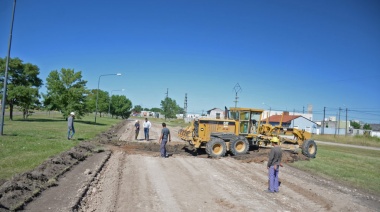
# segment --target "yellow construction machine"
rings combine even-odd
[[[317,144],[311,139],[311,134],[307,131],[296,129],[290,129],[284,130],[281,121],[279,125],[275,126],[270,125],[267,120],[266,122],[262,121],[264,110],[251,108],[231,108],[226,113],[226,117],[217,119],[213,118],[204,118],[194,119],[189,126],[183,129],[179,130],[178,134],[182,140],[187,141],[196,148],[204,148],[209,156],[215,158],[224,156],[228,151],[233,155],[241,155],[247,153],[250,146],[254,145],[260,147],[271,147],[271,138],[276,137],[280,139],[280,146],[284,149],[295,151],[301,149],[303,154],[310,158],[315,158],[317,151]],[[290,132],[292,136],[289,136]]]

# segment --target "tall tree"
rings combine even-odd
[[[99,89],[99,93],[97,93],[98,91],[98,89],[92,89],[87,97],[86,104],[87,108],[89,112],[94,112],[96,109],[96,105],[97,97],[98,95],[98,112],[101,118],[102,114],[102,113],[106,113],[108,112],[110,100],[109,93],[105,91]]]
[[[366,130],[372,130],[371,126],[367,123],[365,125],[364,123],[363,129]]]
[[[131,110],[136,113],[140,113],[143,109],[140,105],[135,105],[133,109]]]
[[[172,98],[166,97],[165,99],[161,101],[161,107],[163,111],[164,116],[165,114],[165,119],[168,118],[176,118],[176,115],[180,107],[177,105],[176,101],[171,99]]]
[[[185,113],[184,108],[178,107],[178,109],[177,113],[180,114],[184,114]]]
[[[13,120],[13,112],[14,106],[20,106],[23,112],[23,117],[26,118],[29,114],[29,109],[35,105],[39,103],[38,98],[40,97],[38,92],[40,87],[43,85],[42,80],[38,76],[40,72],[38,66],[28,63],[24,64],[22,60],[18,58],[9,59],[7,86],[7,96],[6,102],[9,106],[10,112],[10,119]],[[0,58],[0,75],[5,76],[4,72],[6,64],[6,58]],[[0,83],[3,84],[4,82],[4,77],[0,77]],[[1,99],[3,94],[1,93]]]
[[[161,113],[164,111],[160,108],[151,108],[152,113],[153,112],[157,112]]]
[[[47,89],[47,93],[44,100],[44,105],[48,104],[53,105],[55,109],[60,110],[66,119],[70,112],[75,111],[77,117],[83,116],[86,111],[85,104],[86,95],[89,93],[85,86],[86,86],[87,81],[83,80],[82,79],[81,71],[75,73],[73,69],[68,69],[62,68],[60,72],[56,71],[58,70],[51,71],[47,78],[47,83],[46,87]]]
[[[125,119],[129,118],[132,111],[131,112],[132,107],[132,103],[129,99],[124,96],[118,95],[112,95],[111,100],[111,114],[117,116],[117,117],[119,116]]]
[[[358,123],[354,121],[351,121],[350,124],[354,129],[360,129],[361,127],[362,126]]]

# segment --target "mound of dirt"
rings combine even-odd
[[[73,166],[79,162],[85,160],[87,156],[100,150],[93,144],[88,142],[84,142],[70,150],[62,153],[57,156],[46,161],[33,170],[22,174],[16,175],[10,180],[2,184],[0,188],[0,209],[7,210],[16,210],[22,208],[23,205],[28,202],[34,197],[47,188],[56,185],[57,178],[67,171]]]
[[[138,142],[125,142],[121,149],[129,154],[143,154],[158,155],[160,151],[160,144],[153,142],[144,142],[146,143]],[[169,142],[166,146],[168,152],[170,156],[175,155],[190,156],[194,156],[206,158],[208,156],[204,149],[200,149],[196,150],[190,145],[185,143],[181,143],[175,142],[171,143]],[[236,156],[226,155],[244,163],[252,163],[250,162],[258,163],[262,163],[267,161],[270,150],[270,148],[262,148],[258,149],[250,149],[248,154],[240,155]],[[296,153],[289,151],[283,151],[282,162],[285,163],[291,163],[296,161],[305,160],[310,160],[306,156]]]

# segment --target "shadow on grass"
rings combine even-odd
[[[3,136],[18,136],[20,134],[14,133],[6,134],[8,133],[3,133]]]
[[[97,123],[90,121],[76,120],[75,122],[89,125],[103,126],[107,125],[105,124]]]
[[[47,119],[41,118],[43,119],[20,119],[12,120],[15,122],[61,122],[66,120],[62,119]]]
[[[15,122],[67,122],[67,120],[63,119],[47,119],[41,118],[43,119],[20,119],[12,120]],[[99,126],[104,126],[107,124],[96,123],[91,121],[75,120],[75,123],[79,123],[83,124]]]

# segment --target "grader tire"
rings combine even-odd
[[[230,150],[232,154],[236,156],[239,155],[247,154],[247,153],[249,149],[249,145],[248,141],[245,137],[241,136],[240,136],[236,138],[231,140],[230,143]]]
[[[313,141],[315,140],[307,140],[303,143],[302,148],[302,152],[306,157],[311,158],[315,158],[315,157],[317,153],[317,146],[315,142]]]
[[[213,158],[217,158],[225,156],[227,149],[226,144],[223,139],[217,138],[212,138],[208,143],[207,141],[206,147],[206,151],[209,156]]]

